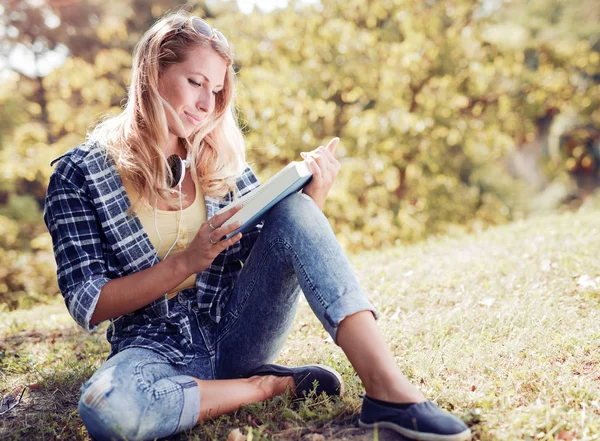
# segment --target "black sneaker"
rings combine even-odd
[[[251,374],[252,375],[264,376],[271,375],[281,377],[289,376],[293,377],[297,397],[302,398],[307,396],[314,388],[314,382],[317,381],[316,390],[317,395],[324,392],[328,395],[342,395],[344,387],[342,377],[337,371],[330,367],[323,365],[309,365],[292,368],[280,365],[272,364],[266,364]]]
[[[410,439],[428,441],[460,441],[471,440],[471,431],[461,420],[430,401],[411,404],[400,404],[388,403],[363,395],[363,404],[359,420],[359,426],[365,428],[372,428],[377,427],[391,429]]]

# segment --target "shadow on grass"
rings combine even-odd
[[[10,394],[17,395],[25,388],[24,395],[17,405],[0,417],[0,439],[10,441],[51,440],[90,440],[77,409],[81,386],[104,361],[108,353],[108,345],[101,330],[91,334],[83,332],[74,325],[46,328],[33,324],[25,329],[14,330],[12,334],[0,336],[0,399]],[[352,391],[346,398],[319,396],[311,396],[305,401],[294,400],[288,395],[277,397],[269,401],[246,406],[237,412],[200,424],[190,431],[168,438],[175,441],[192,440],[229,440],[242,441],[252,440],[344,441],[399,440],[398,435],[382,429],[376,436],[373,431],[360,429],[356,425],[360,408],[357,391]]]
[[[174,441],[193,440],[223,440],[230,439],[231,432],[236,429],[240,429],[240,434],[236,441],[258,440],[347,441],[368,441],[376,439],[383,441],[403,440],[391,431],[381,430],[376,437],[373,431],[356,428],[357,412],[340,398],[315,397],[306,403],[293,402],[289,397],[279,397],[267,402],[248,406],[235,413],[221,417],[197,426],[191,431],[167,438]],[[81,370],[77,372],[63,372],[47,377],[44,383],[29,387],[19,405],[3,416],[0,422],[0,439],[9,441],[34,440],[91,440],[77,412],[80,386],[93,371]],[[252,439],[248,434],[252,431]]]
[[[0,345],[0,398],[26,388],[22,399],[15,407],[0,417],[0,440],[90,440],[77,409],[81,386],[101,364],[107,356],[108,346],[102,331],[89,334],[83,332],[74,325],[46,328],[34,324],[3,336]],[[324,397],[311,397],[305,402],[293,401],[290,396],[281,396],[269,401],[248,406],[236,412],[196,426],[192,431],[174,436],[172,440],[226,440],[232,431],[238,428],[243,435],[251,431],[253,440],[269,439],[318,441],[323,439],[352,440],[372,440],[374,433],[356,428],[358,409],[355,401]],[[391,439],[380,436],[380,440]]]
[[[12,334],[0,336],[0,398],[20,390],[25,389],[22,399],[16,406],[0,417],[0,440],[90,440],[78,414],[77,408],[80,386],[95,371],[107,354],[108,345],[101,331],[90,334],[83,332],[74,325],[48,327],[35,322],[21,330],[13,330]]]
[[[87,373],[82,370],[75,372],[64,372],[51,375],[38,383],[18,386],[26,388],[25,394],[19,404],[2,416],[0,423],[0,438],[8,440],[25,440],[54,439],[59,440],[66,439],[81,440],[88,439],[77,411],[77,407],[79,396],[79,386],[87,379]]]

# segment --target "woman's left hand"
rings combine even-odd
[[[307,163],[314,176],[309,184],[304,187],[303,192],[311,197],[322,211],[326,198],[341,168],[341,165],[334,155],[335,151],[340,139],[336,136],[328,143],[326,147],[321,146],[310,152],[301,152],[301,155]]]

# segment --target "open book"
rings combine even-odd
[[[297,162],[293,161],[256,189],[245,195],[217,212],[219,214],[232,208],[242,204],[243,208],[222,225],[226,226],[239,220],[242,224],[239,228],[226,236],[227,240],[239,232],[244,233],[262,220],[270,208],[292,193],[298,191],[306,185],[312,177],[312,173],[309,168],[306,162]]]

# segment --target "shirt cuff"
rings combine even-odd
[[[88,332],[92,332],[99,324],[91,325],[90,322],[100,296],[101,290],[105,284],[111,280],[111,279],[104,277],[100,277],[88,280],[72,295],[69,305],[69,311],[74,320]]]

